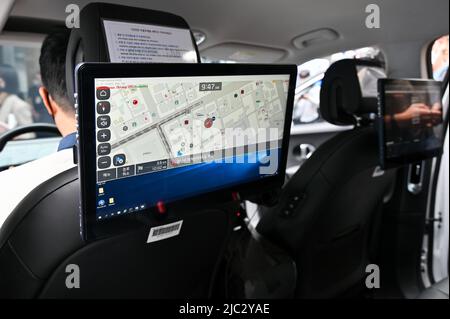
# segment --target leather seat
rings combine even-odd
[[[80,237],[79,196],[80,191],[77,168],[73,168],[58,175],[45,182],[31,192],[13,211],[0,229],[0,298],[206,298],[212,295],[219,267],[233,227],[233,217],[238,204],[215,205],[209,201],[204,201],[201,208],[169,212],[165,220],[149,214],[149,221],[137,230],[86,243]],[[104,39],[101,22],[104,15],[111,19],[116,15],[123,21],[125,17],[137,18],[129,22],[165,25],[189,29],[183,18],[172,14],[157,11],[106,4],[95,3],[83,8],[80,17],[80,29],[73,29],[67,54],[67,72],[69,91],[73,80],[73,68],[77,62],[107,61],[106,44],[99,39]],[[147,243],[150,228],[183,219],[183,228],[178,236],[157,242]],[[65,282],[69,274],[66,269],[70,265],[77,265],[80,271],[80,287],[69,289]]]
[[[375,227],[384,203],[391,193],[395,177],[395,170],[383,171],[379,169],[378,137],[372,121],[363,119],[364,115],[376,111],[376,98],[363,98],[357,74],[357,67],[377,67],[374,63],[355,60],[342,60],[331,65],[324,77],[322,85],[320,111],[325,120],[336,125],[355,125],[354,129],[340,133],[321,145],[284,186],[277,204],[272,207],[260,207],[261,220],[256,228],[259,233],[287,251],[295,261],[297,269],[297,279],[296,298],[329,298],[342,296],[352,290],[364,290],[365,267],[374,261],[370,252],[378,232]]]
[[[449,299],[449,278],[448,278],[443,279],[443,280],[432,285],[428,288],[421,292],[417,298],[418,299]]]

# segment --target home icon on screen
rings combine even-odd
[[[96,96],[98,100],[104,100],[109,99],[110,95],[110,88],[108,87],[98,87],[96,91]]]

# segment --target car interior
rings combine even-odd
[[[328,299],[449,299],[448,51],[449,39],[449,1],[380,0],[367,3],[356,0],[340,0],[338,6],[327,0],[276,1],[258,0],[232,1],[130,1],[2,0],[0,7],[0,299],[221,299],[225,300]],[[40,91],[43,84],[38,60],[45,36],[61,30],[70,30],[64,62],[64,80],[68,98],[74,110],[76,140],[67,152],[73,160],[63,169],[48,167],[48,178],[31,185],[33,168],[55,154],[65,137],[53,115],[48,113]],[[212,145],[213,135],[187,137],[198,121],[203,131],[213,128],[226,141],[229,127],[240,131],[230,138],[237,146]],[[237,137],[248,129],[258,129],[254,136]],[[15,188],[25,195],[12,205]],[[271,166],[273,160],[277,163],[275,171],[260,173]],[[22,111],[13,109],[11,96]]]

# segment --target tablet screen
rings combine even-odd
[[[412,162],[424,158],[436,155],[442,147],[443,129],[443,119],[441,99],[441,83],[434,81],[398,80],[385,80],[383,93],[384,135],[385,160],[390,161]]]
[[[95,78],[96,164],[96,219],[105,219],[120,215],[140,212],[155,205],[160,201],[169,202],[279,174],[278,167],[285,124],[287,99],[290,74],[266,75],[115,78]]]

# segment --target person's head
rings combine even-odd
[[[18,92],[18,78],[16,70],[11,66],[6,64],[0,64],[0,92],[4,92],[10,94],[17,94]]]
[[[65,68],[66,53],[70,32],[67,28],[48,35],[43,42],[39,60],[41,76],[43,86],[40,87],[39,92],[46,108],[48,112],[54,119],[55,123],[63,136],[74,132],[76,128],[75,111],[74,107],[68,98],[66,85]]]

